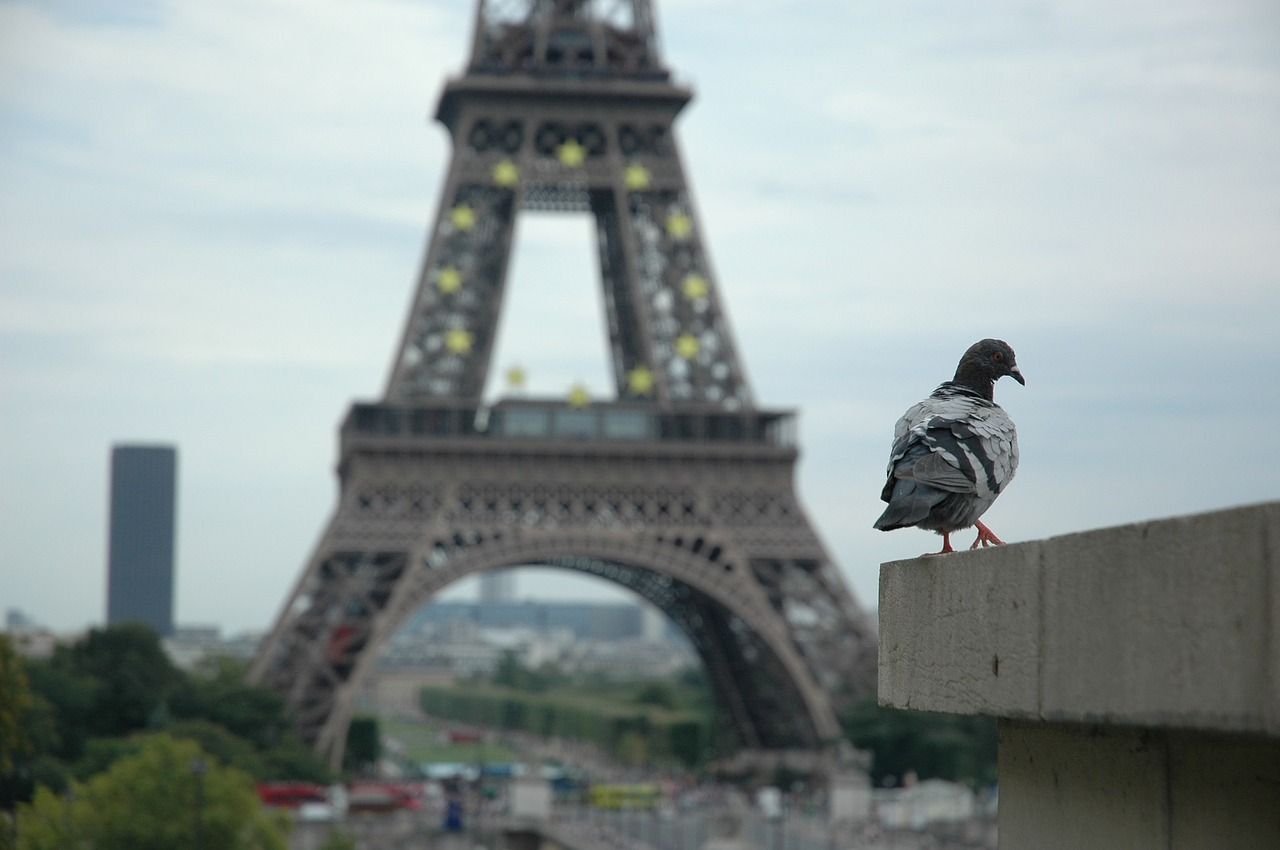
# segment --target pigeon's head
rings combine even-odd
[[[956,371],[955,381],[977,389],[989,397],[992,385],[1002,376],[1010,376],[1020,384],[1025,385],[1025,380],[1017,365],[1014,351],[1005,341],[996,339],[984,339],[971,346],[962,357]]]

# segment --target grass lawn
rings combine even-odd
[[[381,733],[398,741],[405,746],[407,759],[415,763],[431,762],[490,763],[504,763],[519,760],[515,750],[496,742],[451,744],[441,741],[442,726],[431,721],[384,717],[378,719]]]

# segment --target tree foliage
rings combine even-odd
[[[216,658],[189,675],[172,666],[154,631],[133,624],[93,630],[76,643],[58,647],[50,660],[27,662],[33,712],[29,718],[36,755],[24,767],[23,787],[0,787],[0,799],[30,799],[36,778],[58,792],[70,776],[83,781],[137,750],[136,732],[163,730],[196,742],[224,762],[260,780],[295,780],[329,782],[333,776],[320,758],[296,737],[279,695],[266,687],[244,684],[244,663]]]
[[[667,709],[675,708],[677,700],[673,688],[665,682],[654,681],[644,684],[640,689],[635,698],[636,703],[642,705],[649,705]]]
[[[711,700],[704,675],[682,675],[673,682],[649,680],[619,681],[594,673],[574,678],[555,665],[543,665],[531,671],[522,665],[516,652],[505,652],[487,683],[480,678],[452,686],[424,688],[420,696],[421,705],[427,714],[509,730],[524,731],[546,737],[563,737],[592,742],[629,764],[674,763],[693,768],[707,759],[709,742],[713,740]]]
[[[284,850],[281,824],[263,812],[253,780],[290,779],[327,783],[332,777],[324,763],[293,734],[280,697],[269,689],[243,684],[244,665],[220,660],[191,675],[173,668],[153,631],[132,625],[93,630],[74,644],[58,648],[48,660],[22,660],[0,636],[0,768],[0,809],[18,805],[20,849],[91,847],[99,850],[195,847],[197,798],[202,846],[208,850]],[[207,766],[203,775],[191,771],[196,760]]]
[[[163,650],[154,632],[141,624],[130,623],[103,629],[91,629],[84,638],[69,646],[60,646],[55,650],[51,667],[75,681],[87,681],[87,714],[78,720],[90,737],[117,736],[147,728],[163,715],[167,698],[180,681],[180,675]]]
[[[0,635],[0,774],[7,774],[14,770],[20,757],[34,752],[34,746],[27,729],[36,707],[35,700],[29,686],[24,663],[13,650],[7,635]]]
[[[111,767],[83,783],[74,783],[70,796],[62,798],[44,787],[38,790],[32,802],[18,807],[18,850],[60,850],[67,847],[88,846],[100,850],[168,850],[175,847],[203,846],[207,850],[285,850],[284,823],[261,807],[251,776],[233,768],[224,767],[195,743],[162,733],[144,737],[135,753],[116,760]]]
[[[246,664],[226,657],[208,659],[192,675],[184,676],[170,697],[170,708],[174,718],[207,720],[248,741],[258,749],[268,749],[278,744],[288,733],[289,725],[285,716],[283,698],[273,690],[244,684]]]
[[[48,754],[59,742],[52,705],[32,689],[26,663],[15,651],[7,635],[0,635],[0,810],[11,810],[17,800],[28,799],[39,781],[58,788],[65,787],[68,772],[62,763]],[[7,815],[0,816],[0,837],[7,834]]]
[[[329,834],[323,844],[321,844],[319,850],[358,850],[358,845],[354,837],[340,830],[333,830]]]
[[[498,686],[529,693],[545,693],[551,690],[568,684],[569,678],[555,663],[548,662],[531,669],[522,664],[516,652],[508,649],[504,650],[491,677],[491,681]]]
[[[877,785],[900,784],[905,774],[912,770],[920,779],[938,778],[961,782],[976,786],[993,783],[996,779],[996,721],[991,718],[955,715],[880,707],[873,696],[856,704],[842,716],[841,721],[848,738],[857,748],[872,751],[871,779]]]
[[[375,766],[381,756],[380,735],[377,719],[373,717],[357,717],[352,719],[348,729],[347,742],[344,757],[348,768],[363,771]]]

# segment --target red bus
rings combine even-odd
[[[272,782],[259,784],[256,789],[262,801],[266,806],[294,809],[307,802],[328,802],[328,790],[323,786],[315,783],[297,782]]]

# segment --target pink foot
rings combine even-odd
[[[922,557],[932,556],[950,553],[955,551],[949,539],[949,532],[943,532],[943,546],[941,550],[937,552],[924,553]]]
[[[979,521],[975,524],[979,534],[969,549],[978,549],[980,545],[984,547],[994,545],[1004,545],[1004,541],[1000,539],[987,527]]]

